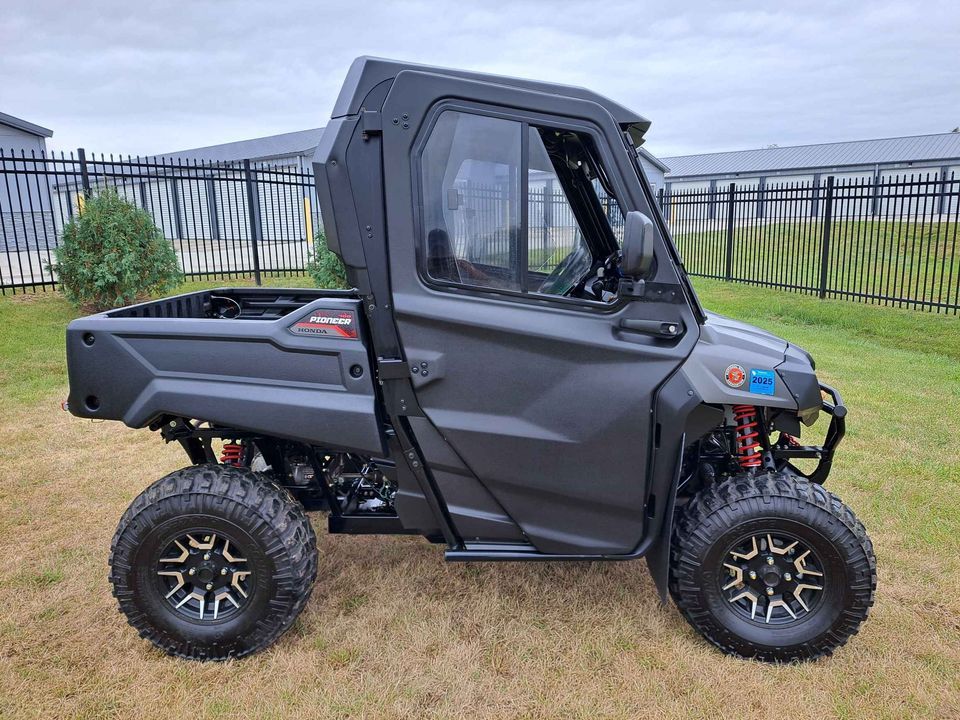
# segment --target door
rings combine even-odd
[[[689,310],[683,302],[632,301],[604,290],[625,212],[638,208],[640,177],[626,175],[614,152],[627,153],[615,125],[612,132],[581,120],[476,104],[439,102],[424,110],[418,135],[399,151],[402,133],[384,131],[386,177],[411,177],[412,201],[406,209],[401,197],[388,194],[387,210],[394,311],[406,358],[413,369],[417,399],[428,419],[539,551],[547,553],[626,554],[644,539],[650,459],[657,435],[651,416],[655,393],[690,349],[685,339],[666,341],[620,329],[623,319],[652,319],[689,324]],[[410,244],[400,241],[409,232]]]

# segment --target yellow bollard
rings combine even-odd
[[[310,198],[305,196],[303,200],[304,205],[306,237],[311,252],[314,240],[312,222],[312,218]]]

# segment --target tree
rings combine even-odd
[[[319,287],[328,288],[347,288],[348,286],[345,269],[340,259],[328,248],[324,231],[320,231],[315,238],[313,254],[307,265],[307,271]]]
[[[97,312],[135,302],[153,294],[165,293],[179,285],[183,279],[176,254],[171,245],[156,227],[150,214],[118,195],[115,189],[109,188],[98,192],[87,200],[81,212],[64,226],[61,245],[55,250],[56,262],[48,267],[58,279],[68,300],[78,307]]]

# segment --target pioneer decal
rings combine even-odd
[[[304,335],[353,339],[357,339],[357,325],[355,312],[349,311],[316,309],[309,315],[303,317],[288,328],[293,334]]]

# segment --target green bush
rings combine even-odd
[[[82,212],[65,225],[61,245],[55,250],[56,262],[49,269],[56,273],[68,300],[75,305],[87,310],[100,311],[132,303],[151,295],[170,291],[183,281],[176,254],[171,245],[156,227],[150,214],[119,196],[115,190],[106,189],[87,199]]]
[[[321,230],[317,235],[314,242],[313,254],[307,265],[307,271],[319,288],[347,288],[348,284],[344,267],[338,256],[333,253],[327,246],[325,234]]]

